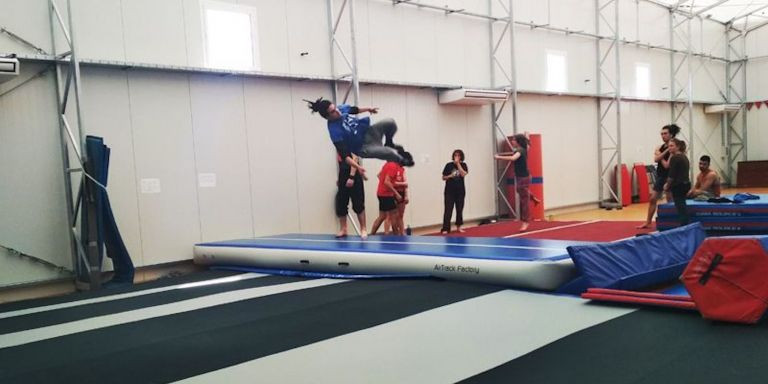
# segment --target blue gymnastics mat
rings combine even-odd
[[[449,279],[468,280],[530,289],[553,290],[577,276],[577,272],[567,252],[567,246],[592,244],[588,242],[507,238],[475,238],[412,236],[370,236],[365,241],[356,236],[337,239],[331,235],[295,234],[284,234],[257,238],[203,243],[194,246],[195,262],[202,265],[235,265],[269,269],[280,269],[334,274],[427,275]]]
[[[768,233],[768,195],[755,195],[760,199],[746,200],[740,203],[732,203],[728,202],[718,203],[703,201],[687,200],[686,202],[691,222],[700,222],[704,229],[711,234],[753,234]],[[658,210],[657,229],[665,230],[677,227],[679,223],[676,210],[672,203],[660,204]],[[734,195],[726,195],[722,196],[733,201]]]

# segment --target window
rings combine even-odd
[[[562,51],[547,50],[547,63],[546,86],[546,90],[552,92],[563,92],[567,91],[567,66],[566,53]]]
[[[205,45],[205,63],[207,67],[237,70],[256,70],[260,69],[258,43],[256,9],[252,7],[206,0],[201,2]]]
[[[650,98],[650,65],[643,63],[637,63],[635,69],[635,84],[636,96],[640,98]]]

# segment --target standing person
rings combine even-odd
[[[335,212],[339,222],[339,230],[335,237],[340,238],[346,237],[348,232],[348,227],[347,218],[349,201],[352,201],[353,210],[357,215],[361,227],[361,231],[360,235],[362,239],[366,239],[367,235],[364,196],[364,174],[360,172],[346,163],[341,161],[340,157],[337,157],[338,163],[338,177],[337,184],[338,188],[335,200]],[[353,160],[357,161],[356,156],[353,156]]]
[[[700,172],[696,179],[695,185],[688,194],[689,197],[701,200],[706,200],[710,198],[720,197],[721,193],[721,183],[718,173],[710,167],[711,158],[707,155],[703,155],[700,159],[698,165]]]
[[[668,148],[671,155],[669,161],[669,174],[663,188],[665,192],[671,191],[674,203],[679,219],[681,225],[686,225],[690,222],[686,203],[686,198],[691,186],[689,175],[690,166],[688,158],[685,154],[687,144],[683,141],[675,138],[668,141]]]
[[[380,226],[384,223],[384,233],[391,233],[397,235],[405,235],[404,219],[403,219],[405,208],[409,201],[408,196],[408,185],[403,164],[398,164],[392,183],[395,189],[400,194],[401,199],[396,201],[397,210],[396,213],[396,223],[390,222],[386,213],[381,210],[379,216],[374,222],[372,227],[371,234],[376,234]],[[404,151],[400,153],[406,163],[413,156],[408,152]],[[400,229],[396,232],[394,229]],[[382,177],[380,172],[379,177]]]
[[[640,229],[647,228],[651,225],[657,207],[658,201],[661,197],[663,193],[663,187],[668,176],[669,161],[670,155],[668,148],[668,142],[680,132],[680,128],[675,124],[670,124],[661,128],[661,137],[664,143],[654,151],[654,162],[656,162],[655,181],[650,196],[646,222],[636,228]]]
[[[399,232],[394,234],[405,236],[404,214],[406,207],[409,202],[408,189],[408,184],[403,164],[400,164],[398,171],[395,176],[394,185],[403,198],[397,202],[397,225]],[[403,151],[401,155],[406,163],[410,158],[412,164],[412,157],[410,153]]]
[[[379,215],[374,222],[373,227],[372,234],[375,234],[381,224],[386,222],[390,223],[393,234],[399,234],[397,215],[397,202],[402,200],[403,197],[395,186],[395,181],[398,173],[402,168],[399,163],[388,161],[383,166],[378,176],[379,180],[377,195],[379,202]]]
[[[518,195],[520,204],[520,219],[522,223],[520,229],[521,232],[526,231],[530,223],[530,202],[532,201],[538,205],[541,201],[530,193],[530,188],[531,178],[527,163],[529,142],[527,133],[523,134],[515,134],[510,142],[513,150],[511,153],[501,153],[494,156],[498,160],[514,161],[515,182],[516,190]]]
[[[452,154],[452,161],[447,163],[444,168],[442,174],[442,178],[445,182],[444,195],[444,211],[442,227],[440,233],[450,233],[450,224],[454,206],[456,209],[456,230],[459,232],[465,232],[461,227],[463,224],[463,210],[466,192],[464,179],[468,173],[468,168],[466,163],[464,162],[465,158],[464,152],[460,149],[455,149]]]

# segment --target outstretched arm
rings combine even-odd
[[[343,141],[333,143],[336,148],[338,154],[340,158],[344,159],[345,163],[361,174],[362,177],[365,178],[365,169],[356,161],[357,157],[349,151],[346,145]]]
[[[494,155],[494,159],[500,160],[515,161],[520,158],[521,154],[518,152],[514,152],[510,154],[508,153],[501,153]]]

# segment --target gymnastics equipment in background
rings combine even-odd
[[[648,171],[646,165],[642,163],[634,163],[633,169],[635,184],[637,188],[638,196],[637,203],[644,203],[649,202],[650,198],[650,188],[648,175]]]

